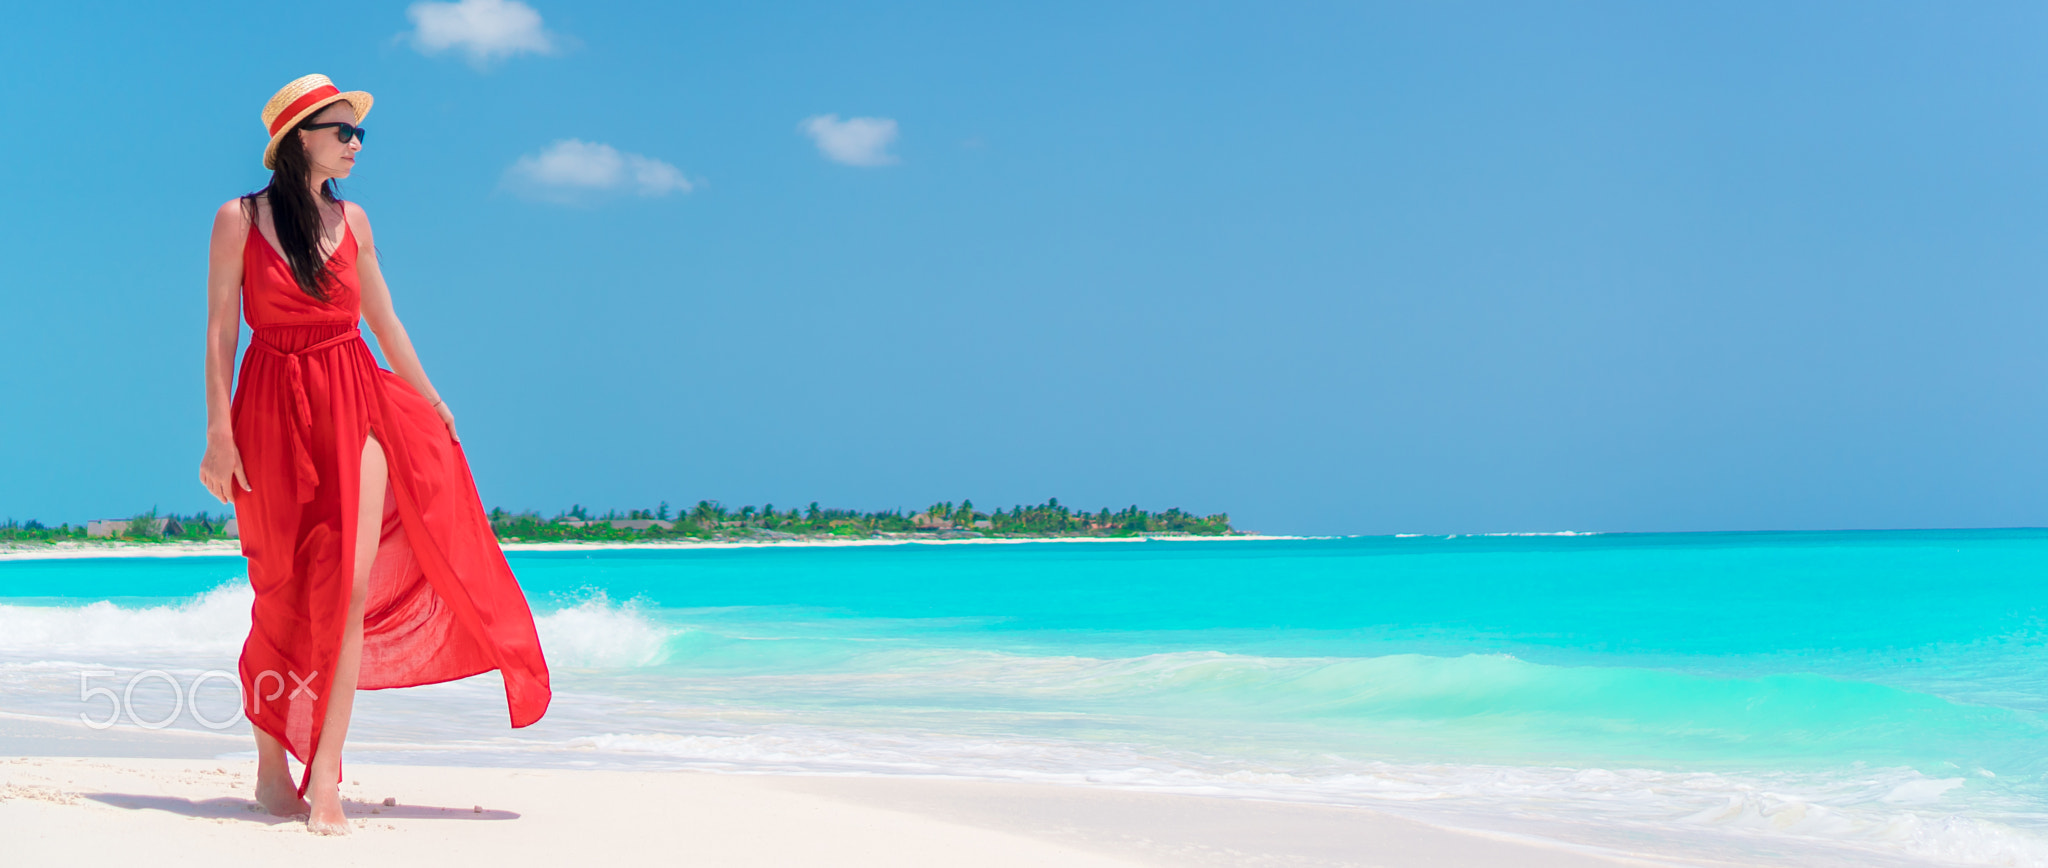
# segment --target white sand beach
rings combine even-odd
[[[349,765],[343,791],[355,829],[346,839],[314,836],[299,821],[260,814],[250,801],[254,764],[246,760],[13,756],[0,758],[0,835],[9,865],[216,865],[284,862],[298,866],[664,864],[707,866],[1319,866],[1595,868],[1663,863],[1574,853],[1533,843],[1455,832],[1363,810],[1036,785],[886,778],[720,775],[700,772],[531,770],[504,768]]]
[[[160,557],[198,557],[236,555],[241,553],[239,542],[230,539],[198,542],[137,543],[119,541],[106,541],[43,543],[18,543],[0,546],[0,561],[64,559]]]

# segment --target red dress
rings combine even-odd
[[[499,670],[514,728],[540,720],[550,701],[549,675],[530,612],[483,510],[464,455],[435,410],[405,380],[378,366],[358,330],[360,299],[356,242],[350,229],[333,255],[328,302],[314,299],[297,285],[286,262],[252,224],[244,243],[243,314],[255,337],[244,357],[232,407],[234,437],[252,490],[234,492],[241,544],[255,595],[251,629],[239,662],[246,716],[308,764],[320,737],[351,591],[362,452],[366,436],[375,436],[387,456],[389,474],[379,546],[370,577],[358,689],[379,689],[437,683]],[[311,777],[309,765],[298,787],[302,795]]]

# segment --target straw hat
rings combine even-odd
[[[263,108],[261,118],[271,137],[263,156],[264,168],[275,170],[274,159],[276,150],[284,135],[292,130],[299,122],[335,102],[346,100],[355,108],[358,124],[368,113],[374,100],[369,93],[360,91],[342,92],[324,75],[310,74],[292,81],[277,92]]]

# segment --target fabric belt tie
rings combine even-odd
[[[320,479],[310,452],[309,440],[312,423],[312,414],[303,379],[302,356],[327,350],[360,339],[360,329],[352,329],[293,352],[285,352],[266,342],[259,334],[252,339],[251,348],[285,359],[287,368],[287,379],[291,394],[291,439],[296,482],[296,499],[298,503],[311,502]]]

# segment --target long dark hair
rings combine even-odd
[[[330,261],[323,261],[321,248],[321,208],[310,187],[311,164],[297,130],[315,119],[310,115],[280,140],[274,155],[275,168],[270,184],[263,189],[242,197],[242,207],[251,224],[251,231],[257,231],[257,198],[267,192],[279,248],[300,288],[313,298],[325,302],[329,300],[328,283],[334,279]],[[330,178],[321,184],[318,199],[337,204],[342,201],[336,181]]]

